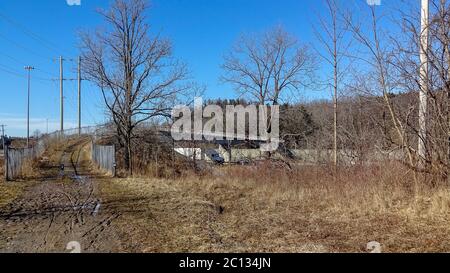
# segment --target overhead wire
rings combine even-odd
[[[52,60],[52,58],[50,58],[41,54],[36,52],[37,51],[32,50],[29,48],[21,44],[10,39],[4,35],[0,33],[0,38],[24,50],[31,54],[46,60]]]
[[[30,30],[26,27],[16,22],[12,19],[4,14],[0,13],[0,19],[8,23],[18,29],[23,33],[32,39],[36,41],[47,49],[51,51],[56,51],[64,53],[68,53],[60,47],[37,34]],[[55,59],[44,55],[40,53],[11,39],[0,33],[0,38],[10,43],[32,55],[36,56],[42,59],[54,61]],[[22,78],[28,78],[25,74],[20,73],[6,66],[0,64],[0,71]],[[65,93],[66,95],[67,106],[70,113],[75,110],[71,104],[74,100],[74,93],[69,91]],[[50,78],[52,79],[47,78],[39,77],[34,76],[33,79],[40,81],[47,82],[52,82],[53,86],[57,85],[58,77]],[[24,62],[20,60],[5,53],[0,53],[1,54],[18,63],[25,66],[29,65]],[[44,73],[53,77],[55,75],[39,67],[35,67],[35,70]],[[76,80],[75,79],[68,78],[63,80],[71,82]],[[72,61],[74,60],[69,58],[65,61]],[[68,89],[74,89],[69,87]]]
[[[62,49],[52,42],[51,42],[39,35],[28,29],[28,28],[12,19],[4,14],[0,12],[0,19],[2,19],[6,22],[20,30],[23,33],[34,40],[38,42],[51,51],[60,51],[64,52],[66,50],[60,50]]]
[[[16,77],[26,78],[26,76],[22,74],[15,72],[3,67],[0,64],[0,71],[2,71],[11,75],[18,76]]]
[[[17,59],[18,58],[13,57],[10,55],[3,52],[0,52],[1,55],[5,56],[10,59],[19,64],[24,66],[28,66],[29,64],[26,63]],[[49,72],[38,67],[34,66],[34,68],[35,70],[44,74],[50,75],[52,78],[56,78],[55,75]]]

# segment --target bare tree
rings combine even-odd
[[[443,58],[442,67],[443,65],[443,70],[441,74],[443,79],[443,90],[446,94],[446,99],[444,100],[446,105],[445,111],[446,113],[446,138],[447,152],[446,161],[447,165],[446,170],[447,181],[450,181],[450,26],[449,28],[450,20],[450,12],[449,7],[446,0],[440,0],[439,5],[439,15],[438,20],[439,30],[439,39],[442,45]]]
[[[399,91],[398,72],[392,62],[393,54],[394,56],[392,47],[383,36],[380,30],[380,18],[377,13],[376,6],[369,6],[370,25],[367,30],[348,12],[344,17],[346,22],[355,39],[365,51],[357,57],[363,64],[369,68],[369,78],[365,79],[365,83],[360,83],[360,87],[355,87],[355,89],[360,89],[364,92],[375,94],[379,92],[381,93],[382,100],[387,113],[387,120],[392,127],[395,133],[395,138],[390,138],[395,146],[403,150],[407,157],[407,163],[412,168],[416,168],[416,151],[411,145],[408,132],[408,126],[411,113],[409,110],[402,114],[393,100],[393,95]],[[415,190],[417,190],[417,179],[415,179]]]
[[[335,168],[338,163],[338,101],[340,82],[343,76],[341,65],[344,59],[347,55],[346,53],[351,43],[345,39],[347,27],[344,20],[339,18],[341,13],[340,14],[339,7],[340,1],[336,0],[324,0],[327,12],[327,17],[318,16],[320,31],[314,27],[317,38],[324,48],[324,52],[318,51],[323,60],[332,67],[333,76],[326,80],[332,84],[326,84],[332,87],[333,93],[333,161]]]
[[[222,67],[225,74],[221,77],[222,81],[232,84],[240,95],[245,96],[262,104],[267,104],[278,105],[282,99],[287,97],[287,91],[298,91],[303,87],[311,84],[315,69],[315,61],[308,47],[300,45],[296,39],[281,27],[277,27],[261,35],[254,37],[248,35],[242,36],[231,52],[225,57],[225,61]]]
[[[417,94],[418,90],[427,90],[425,95],[427,104],[426,118],[426,127],[420,127],[417,119],[407,124],[409,130],[415,134],[414,138],[426,140],[426,155],[417,150],[418,161],[423,161],[420,167],[420,172],[438,174],[445,178],[449,179],[450,155],[450,99],[450,30],[449,26],[450,16],[448,1],[442,0],[430,0],[430,20],[426,27],[428,34],[428,43],[422,43],[423,31],[420,27],[421,12],[415,7],[416,11],[401,11],[402,32],[407,39],[402,43],[397,36],[391,40],[395,42],[397,48],[393,55],[393,63],[397,71],[398,81],[402,83],[401,89],[406,93],[413,93]],[[423,67],[419,59],[427,59],[427,81],[422,80],[424,76],[420,72]],[[414,110],[418,112],[418,106]],[[426,51],[424,46],[429,47]],[[415,103],[420,104],[416,99]]]
[[[182,83],[188,75],[186,67],[172,57],[171,42],[158,36],[150,37],[150,27],[146,22],[145,13],[149,6],[145,0],[115,0],[109,10],[98,10],[107,24],[95,33],[81,33],[81,40],[84,75],[101,89],[105,104],[117,129],[118,140],[124,151],[124,164],[129,173],[132,173],[132,140],[136,137],[135,130],[138,125],[146,121],[160,117],[168,117],[178,95],[187,90],[188,86]]]

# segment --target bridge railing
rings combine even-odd
[[[114,128],[111,124],[107,124],[105,125],[101,125],[82,127],[81,129],[77,128],[67,129],[61,132],[62,131],[56,131],[47,135],[44,135],[43,138],[64,138],[71,137],[79,135],[89,135],[95,137],[110,135],[114,132]]]

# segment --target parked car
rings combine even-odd
[[[206,154],[207,157],[213,162],[217,164],[224,164],[225,162],[225,160],[218,152],[214,151],[208,151]]]

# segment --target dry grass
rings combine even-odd
[[[3,180],[4,181],[0,181],[0,209],[6,206],[12,202],[20,196],[23,192],[26,186],[24,183],[6,182]]]
[[[29,180],[37,179],[41,177],[41,175],[39,167],[39,163],[38,159],[25,159],[21,167],[20,177],[18,177],[18,179]]]
[[[179,179],[118,179],[101,184],[101,195],[118,209],[124,209],[120,227],[131,251],[164,252],[213,252],[217,251],[234,252],[365,252],[367,243],[371,241],[381,242],[384,252],[450,252],[450,191],[444,187],[422,187],[416,199],[411,186],[413,182],[407,170],[393,163],[384,167],[354,168],[340,172],[338,178],[334,178],[326,168],[300,167],[292,171],[277,168],[269,164],[254,167],[227,167],[216,169],[211,177],[200,177],[192,176]]]
[[[65,155],[70,157],[66,159],[76,162],[85,162],[90,161],[90,145],[87,145],[91,142],[89,137],[73,137],[75,138],[53,139],[46,144],[45,151],[43,155],[49,162],[59,163],[63,160]]]
[[[60,162],[64,151],[71,143],[65,140],[62,140],[54,139],[46,145],[45,151],[43,156],[47,158],[50,162]]]

